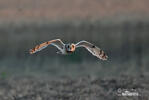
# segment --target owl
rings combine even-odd
[[[70,43],[66,44],[61,41],[61,39],[53,39],[55,40],[51,40],[40,44],[35,46],[33,49],[30,49],[30,54],[33,54],[39,51],[40,51],[45,48],[49,45],[52,45],[58,48],[59,51],[56,53],[65,55],[68,54],[73,53],[77,48],[82,47],[86,48],[91,54],[102,60],[107,60],[108,57],[103,50],[102,50],[93,44],[84,40],[81,41],[75,44],[74,43]]]

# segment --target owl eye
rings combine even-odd
[[[67,47],[70,48],[69,44]]]

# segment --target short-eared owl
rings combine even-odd
[[[105,52],[96,46],[86,41],[83,41],[85,40],[79,42],[75,44],[73,43],[65,44],[59,39],[53,39],[55,40],[48,41],[43,43],[36,46],[34,47],[36,48],[30,49],[30,54],[36,53],[37,52],[45,48],[49,45],[50,45],[50,44],[55,46],[60,50],[56,53],[65,54],[72,53],[74,52],[76,48],[80,47],[84,47],[91,53],[95,56],[99,58],[99,59],[106,60],[107,60],[108,56],[104,53]]]

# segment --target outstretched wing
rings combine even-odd
[[[45,48],[49,45],[50,45],[50,44],[55,46],[60,50],[62,51],[64,44],[60,39],[56,39],[54,40],[48,41],[43,43],[36,46],[32,49],[30,49],[30,54],[36,53],[36,52],[40,51]]]
[[[81,41],[76,44],[76,48],[79,47],[84,47],[91,53],[95,56],[103,60],[107,60],[108,56],[104,53],[105,52],[96,46],[86,41]]]

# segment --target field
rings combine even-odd
[[[116,77],[100,78],[90,77],[92,76],[81,77],[75,78],[73,79],[69,77],[62,77],[58,79],[43,78],[27,77],[18,77],[6,79],[0,79],[0,98],[3,100],[100,100],[148,100],[149,98],[148,92],[149,86],[149,82],[148,77],[142,76],[135,77],[123,75],[123,76]],[[131,92],[138,93],[138,95],[132,96],[125,96],[121,93],[125,93],[126,90]]]
[[[69,20],[76,19],[98,19],[109,18],[113,17],[122,19],[131,17],[134,18],[140,18],[144,17],[148,18],[149,14],[149,6],[148,8],[149,1],[147,0],[101,0],[91,0],[93,1],[87,0],[61,0],[63,1],[55,0],[24,0],[20,1],[16,0],[9,1],[11,0],[0,0],[0,11],[1,17],[0,15],[0,20],[12,21],[16,21],[24,19],[27,20],[38,20],[45,19],[56,20],[71,19]]]
[[[74,76],[85,73],[93,73],[101,76],[102,74],[107,75],[123,74],[124,73],[135,75],[139,74],[143,74],[148,75],[148,53],[149,48],[148,45],[148,36],[149,38],[148,30],[149,32],[148,26],[149,28],[148,20],[144,21],[130,21],[118,22],[116,23],[97,20],[97,21],[82,21],[78,21],[47,22],[49,21],[43,22],[33,22],[27,23],[23,22],[17,23],[5,23],[5,25],[1,24],[0,35],[0,44],[2,49],[0,50],[1,68],[0,72],[5,72],[11,75],[11,73],[15,74],[20,73],[36,72],[45,71],[45,74],[54,71],[54,74],[64,73],[66,69],[67,72],[73,74],[71,71],[73,68]],[[51,46],[44,50],[33,55],[29,55],[29,49],[34,47],[36,45],[41,43],[56,38],[60,38],[66,43],[73,42],[75,43],[81,40],[86,40],[93,43],[98,46],[106,52],[109,57],[108,61],[101,61],[97,59],[97,58],[93,56],[83,48],[79,48],[73,54],[65,56],[59,55],[56,54],[57,49]],[[84,72],[77,73],[75,72],[80,72],[81,67]],[[103,73],[103,69],[105,72],[107,73]],[[16,71],[18,73],[12,73]]]
[[[3,100],[100,100],[148,100],[149,98],[148,93],[149,95],[148,64],[148,33],[148,21],[138,21],[114,23],[110,24],[110,22],[106,23],[101,21],[89,22],[83,21],[79,21],[79,24],[75,24],[76,20],[75,22],[53,22],[51,25],[51,22],[39,23],[27,23],[21,22],[18,24],[13,23],[12,28],[10,22],[9,24],[1,25],[1,44],[2,49],[0,55],[1,55],[0,68],[0,98]],[[64,56],[56,54],[57,49],[49,46],[48,48],[38,53],[30,56],[28,50],[35,45],[47,40],[61,37],[64,42],[70,41],[71,42],[78,41],[84,39],[94,43],[97,45],[102,47],[109,57],[108,61],[102,61],[98,59],[90,54],[84,49],[79,49],[73,54]],[[126,90],[134,92],[139,94],[139,96],[122,96],[122,93],[125,93]]]
[[[0,0],[0,100],[148,100],[149,98],[149,60],[148,62],[149,56],[149,43],[148,39],[149,35],[149,0],[73,0],[10,0]],[[30,55],[28,51],[36,45],[59,37],[64,43],[77,43],[78,41],[85,40],[90,42],[101,48],[109,57],[107,61],[100,60],[90,54],[86,49],[82,48],[77,49],[73,54],[67,55],[59,55],[55,53],[58,51],[54,46],[50,46],[38,53]],[[135,93],[137,94],[130,94]]]

